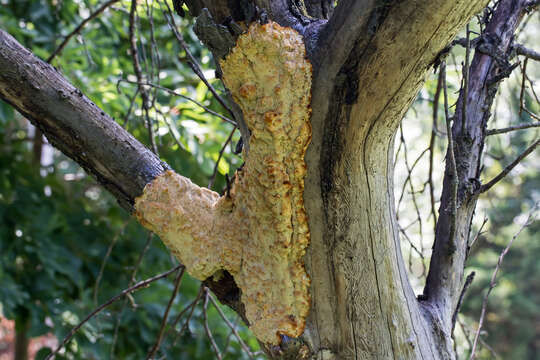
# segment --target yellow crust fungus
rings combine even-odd
[[[135,200],[136,216],[147,227],[158,234],[194,277],[203,280],[222,270],[228,270],[241,290],[241,297],[251,329],[257,338],[265,343],[279,344],[281,334],[296,338],[302,334],[310,305],[309,288],[310,282],[303,264],[303,256],[309,241],[309,231],[303,201],[304,178],[306,173],[304,155],[311,137],[310,112],[311,64],[306,60],[302,37],[295,31],[271,22],[264,25],[252,24],[247,32],[239,37],[237,44],[221,63],[224,82],[241,108],[250,131],[250,150],[242,170],[238,171],[230,195],[221,197],[217,193],[193,184],[190,180],[170,171],[163,174],[146,186],[142,196]]]

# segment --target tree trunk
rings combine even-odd
[[[426,0],[385,1],[342,0],[334,10],[328,0],[308,1],[267,0],[232,2],[228,1],[185,0],[192,14],[199,17],[196,31],[223,66],[223,76],[233,95],[244,111],[244,119],[240,119],[244,138],[254,145],[262,136],[254,130],[258,124],[253,112],[245,111],[252,93],[260,90],[246,82],[235,88],[227,79],[231,72],[227,67],[228,55],[244,51],[249,40],[236,41],[237,34],[226,29],[233,22],[243,23],[272,21],[293,29],[301,35],[312,67],[312,86],[284,109],[273,109],[275,117],[264,116],[258,121],[271,129],[281,114],[295,113],[294,106],[311,96],[311,141],[304,159],[307,168],[302,201],[294,201],[293,226],[305,207],[309,223],[310,243],[303,261],[311,281],[310,291],[311,307],[308,318],[289,318],[305,332],[296,340],[281,331],[277,345],[264,337],[263,347],[272,358],[341,359],[454,359],[451,337],[452,319],[461,287],[470,221],[476,200],[473,195],[463,199],[457,218],[457,239],[449,239],[448,193],[451,187],[447,168],[432,263],[424,296],[418,301],[409,283],[401,254],[394,207],[392,159],[394,136],[399,123],[440,53],[462,27],[487,4],[487,0],[445,0],[434,3]],[[148,218],[138,213],[140,219],[159,233],[174,251],[186,244],[175,245],[163,216],[175,213],[181,218],[182,241],[209,237],[203,230],[196,230],[184,220],[195,216],[184,209],[181,196],[200,199],[201,220],[211,215],[238,221],[236,199],[243,197],[234,193],[229,200],[197,187],[180,177],[175,188],[154,179],[178,176],[166,172],[168,166],[143,147],[48,65],[34,57],[4,33],[0,31],[0,68],[10,70],[0,73],[0,95],[36,124],[52,143],[80,163],[119,199],[121,205],[130,211],[148,183],[154,183],[143,192],[150,197],[149,207],[162,209]],[[486,117],[478,108],[491,106],[486,76],[498,71],[489,57],[478,55],[471,67],[485,76],[471,79],[468,106],[472,106],[463,132],[459,121],[453,123],[459,162],[470,166],[459,172],[461,186],[468,184],[469,178],[478,176],[477,166],[483,146]],[[221,299],[253,324],[253,315],[236,287],[245,285],[235,265],[211,264],[228,272],[221,279],[207,278],[207,282]],[[501,38],[501,52],[509,47],[509,39],[527,5],[525,1],[502,0],[488,30]],[[204,279],[216,269],[197,262],[198,270],[188,270]],[[303,182],[303,175],[296,173],[304,166],[299,158],[287,171],[294,168],[297,185]],[[278,70],[289,71],[291,66],[307,67],[292,60]],[[278,172],[275,164],[265,170],[276,179]],[[293,285],[274,280],[272,286],[285,288]],[[180,193],[164,200],[162,194],[170,190]],[[453,252],[448,253],[448,244],[454,244]],[[247,179],[238,191],[246,190]],[[210,218],[211,227],[220,222]],[[201,254],[193,252],[195,263]],[[265,106],[274,100],[265,98]]]
[[[28,335],[30,328],[30,317],[26,312],[16,317],[15,330],[16,334],[15,341],[15,347],[14,351],[15,353],[14,360],[28,360],[28,348],[30,339]]]

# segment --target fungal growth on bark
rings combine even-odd
[[[136,215],[140,222],[158,235],[185,266],[191,275],[201,280],[220,274],[224,269],[231,274],[240,290],[250,328],[259,340],[271,344],[279,344],[280,334],[295,338],[302,334],[310,305],[309,288],[310,281],[304,268],[303,257],[309,241],[309,231],[303,201],[304,178],[306,173],[304,155],[311,137],[310,114],[311,65],[306,59],[302,37],[295,31],[270,22],[264,25],[252,24],[246,33],[240,36],[235,47],[221,63],[224,82],[241,108],[250,131],[250,151],[245,157],[245,165],[237,174],[230,194],[220,197],[217,193],[193,184],[190,180],[170,171],[163,174],[146,186],[142,196],[135,200]]]

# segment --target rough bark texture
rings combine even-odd
[[[353,359],[454,359],[450,336],[452,316],[461,287],[470,221],[476,201],[474,191],[469,191],[470,178],[477,178],[489,109],[493,95],[493,80],[504,67],[497,54],[506,52],[512,34],[523,12],[524,0],[502,0],[486,32],[484,51],[493,55],[477,54],[473,61],[467,101],[461,98],[457,108],[466,107],[466,122],[458,110],[453,130],[459,164],[460,196],[456,239],[448,239],[449,219],[448,207],[450,180],[447,168],[432,263],[424,296],[418,301],[409,284],[401,255],[395,217],[392,178],[392,146],[396,128],[438,55],[470,18],[487,4],[487,0],[446,0],[435,3],[426,0],[384,1],[362,0],[341,0],[334,10],[326,0],[301,1],[277,0],[234,1],[224,0],[185,0],[191,13],[199,17],[198,34],[220,60],[228,54],[246,23],[274,21],[303,35],[308,57],[313,65],[312,98],[312,141],[305,158],[308,170],[304,193],[311,239],[305,262],[311,281],[311,310],[304,333],[298,340],[282,337],[280,346],[262,345],[272,358]],[[94,175],[128,208],[145,185],[168,168],[134,140],[51,68],[31,55],[6,34],[0,31],[0,68],[9,70],[0,72],[0,95],[37,124],[55,145],[79,162]],[[229,273],[218,283],[207,280],[224,300],[238,310],[242,309],[238,291]],[[239,99],[247,88],[230,89],[234,98]]]
[[[72,85],[53,67],[35,56],[4,31],[0,30],[0,94],[0,98],[8,102],[45,134],[48,140],[57,148],[76,161],[90,174],[96,177],[99,182],[116,197],[122,207],[131,212],[134,198],[140,195],[145,185],[169,167],[99,108],[78,89]]]
[[[485,140],[487,123],[491,115],[490,111],[500,80],[509,75],[510,64],[509,60],[513,35],[526,9],[527,0],[514,1],[501,1],[483,34],[470,67],[467,94],[462,89],[457,104],[452,129],[452,136],[455,142],[454,152],[457,166],[458,188],[457,207],[455,223],[455,238],[450,238],[452,224],[451,205],[451,197],[453,176],[448,153],[446,157],[446,166],[432,258],[424,294],[423,300],[431,309],[435,309],[443,314],[445,330],[451,327],[452,316],[456,308],[463,284],[463,273],[469,248],[471,223],[476,205],[480,183],[481,158]],[[500,74],[504,75],[497,80]]]
[[[337,38],[344,43],[338,46],[345,61],[340,68],[330,60],[321,61],[313,86],[313,139],[307,155],[308,172],[305,195],[312,237],[307,259],[312,279],[313,303],[307,338],[321,358],[401,358],[408,359],[453,358],[448,331],[443,342],[437,340],[442,329],[439,318],[428,319],[411,290],[403,264],[395,222],[392,176],[392,146],[395,129],[423,81],[424,76],[439,52],[474,13],[480,10],[486,1],[443,1],[433,7],[431,2],[415,1],[380,3],[364,16],[364,24],[355,24],[362,34],[340,37],[341,27],[335,35],[329,28],[322,40]],[[348,21],[346,13],[365,14],[366,2],[341,2],[333,15],[346,17],[335,26]],[[333,86],[330,97],[327,92],[328,86]]]

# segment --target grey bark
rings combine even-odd
[[[471,221],[475,210],[480,188],[480,176],[481,162],[490,112],[495,95],[498,89],[498,82],[509,74],[508,70],[512,68],[509,62],[514,32],[527,9],[528,1],[517,0],[513,1],[501,1],[495,11],[478,44],[470,67],[467,98],[464,90],[460,92],[452,127],[452,136],[455,142],[454,152],[457,166],[458,190],[455,239],[450,238],[450,229],[452,220],[450,201],[453,177],[447,153],[445,174],[432,257],[423,300],[431,308],[443,312],[444,326],[448,328],[459,299],[463,283],[463,273],[469,248]]]
[[[140,195],[145,185],[169,167],[119,125],[108,115],[99,108],[78,89],[72,85],[52,66],[38,58],[22,46],[8,34],[0,29],[0,94],[0,98],[8,102],[42,131],[53,145],[80,164],[89,173],[96,177],[99,182],[116,197],[121,206],[131,212],[134,198]]]
[[[337,9],[324,10],[330,1],[272,1],[186,0],[191,13],[198,17],[206,7],[216,26],[224,26],[233,38],[238,35],[225,24],[259,16],[263,8],[268,18],[295,29],[304,35],[306,47],[314,68],[312,94],[312,141],[306,156],[308,169],[304,197],[309,219],[311,242],[305,261],[312,280],[312,308],[304,335],[298,340],[284,339],[281,348],[265,348],[272,358],[297,358],[299,349],[309,347],[309,359],[454,359],[450,336],[452,315],[461,286],[467,236],[476,198],[466,195],[469,177],[477,177],[487,117],[482,107],[492,105],[487,80],[497,72],[492,57],[480,54],[473,60],[468,105],[464,132],[456,120],[453,131],[461,167],[459,173],[463,197],[458,216],[460,239],[453,254],[447,252],[449,240],[444,237],[449,217],[442,205],[432,264],[424,299],[417,300],[408,281],[401,254],[394,210],[392,162],[393,140],[398,124],[439,54],[471,17],[487,4],[487,0],[444,0],[436,3],[425,0],[386,1],[358,0],[340,0]],[[4,33],[0,32],[0,68],[10,70],[0,73],[0,96],[33,121],[55,145],[79,162],[114,194],[123,206],[129,209],[135,196],[139,195],[144,185],[168,167],[137,142],[47,64],[41,62]],[[487,32],[501,39],[500,46],[504,50],[522,13],[524,0],[501,0],[499,7],[509,9],[493,20]],[[234,283],[211,284],[222,299],[236,293]],[[445,178],[442,204],[448,201],[448,182]],[[210,26],[200,31],[209,33],[217,29]],[[232,306],[240,311],[241,304],[233,302]]]

